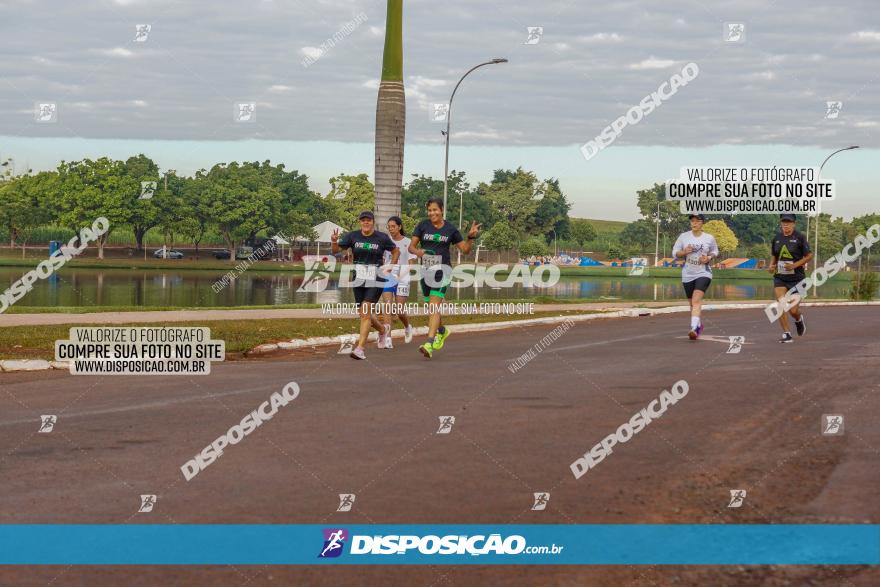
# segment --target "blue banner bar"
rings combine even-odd
[[[880,525],[443,525],[156,525],[0,525],[0,565],[16,564],[167,565],[233,564],[240,565],[365,564],[509,564],[648,565],[680,564],[693,565],[831,565],[880,564]]]

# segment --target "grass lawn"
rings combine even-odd
[[[210,327],[212,339],[225,340],[226,352],[231,355],[245,352],[260,344],[321,336],[331,336],[355,333],[358,327],[356,318],[331,318],[325,319],[282,319],[235,321],[211,321],[174,323],[174,326]],[[68,339],[70,330],[77,325],[8,327],[0,329],[0,359],[41,359],[54,360],[54,341]],[[471,316],[456,316],[444,317],[444,323],[449,325],[493,322],[592,313],[579,311],[575,312],[537,312],[531,315],[512,316],[506,315]],[[143,324],[113,325],[113,327],[128,326],[144,327],[153,326],[168,326],[164,323]],[[427,326],[427,317],[417,317],[412,319],[414,326]]]

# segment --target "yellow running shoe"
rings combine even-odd
[[[436,333],[435,338],[433,345],[433,350],[438,350],[442,349],[446,338],[449,336],[450,332],[448,328],[446,328],[444,333],[441,334],[439,331]]]

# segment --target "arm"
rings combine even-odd
[[[473,241],[477,238],[481,224],[476,223],[476,221],[473,220],[466,239],[459,242],[456,245],[461,252],[466,255],[470,253],[472,249]]]
[[[339,238],[339,233],[338,229],[332,233],[330,237],[331,243],[331,250],[334,255],[338,254],[340,252],[341,248],[338,242]]]
[[[418,248],[420,240],[418,236],[412,236],[410,243],[408,247],[408,250],[414,257],[421,258],[425,252]]]

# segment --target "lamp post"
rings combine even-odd
[[[555,256],[559,257],[558,256],[558,237],[556,232],[555,229],[551,229],[554,235],[554,244]]]
[[[820,210],[817,210],[815,225],[814,258],[814,274],[817,268],[819,257],[819,232]],[[820,166],[816,179],[819,180],[821,175],[822,170],[830,158],[841,152],[851,150],[858,149],[859,145],[853,145],[836,151],[827,156]],[[813,295],[816,296],[816,292],[817,286],[814,279],[813,284]],[[808,228],[808,235],[809,233],[809,226]]]
[[[506,63],[509,61],[504,58],[496,58],[489,61],[474,66],[463,75],[455,86],[449,101],[449,106],[447,112],[447,126],[444,133],[445,137],[445,154],[443,194],[444,210],[444,219],[446,218],[448,187],[449,152],[450,144],[451,120],[453,100],[458,88],[467,76],[478,68],[488,65]],[[463,206],[463,192],[460,196],[460,209],[459,228],[461,230]],[[460,263],[460,250],[457,257]]]

